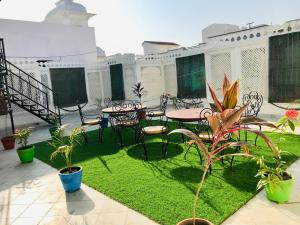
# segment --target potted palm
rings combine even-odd
[[[139,82],[133,86],[132,89],[134,95],[139,99],[139,103],[143,104],[142,103],[142,97],[144,94],[144,88],[141,83],[142,82]],[[138,119],[142,120],[146,118],[146,112],[145,110],[141,110],[137,113],[139,113],[138,118]]]
[[[81,144],[83,128],[81,127],[72,129],[69,137],[65,137],[66,131],[66,125],[60,127],[54,132],[52,141],[48,144],[55,150],[52,154],[50,159],[52,160],[60,154],[67,166],[59,171],[59,176],[66,192],[74,192],[80,189],[82,177],[82,167],[78,166],[74,166],[72,163],[72,155],[74,151],[75,147]]]
[[[28,139],[31,133],[31,128],[25,128],[23,129],[16,129],[15,137],[19,145],[21,145],[21,147],[17,148],[17,153],[22,163],[29,163],[33,161],[35,148],[34,145],[28,145]]]
[[[185,135],[192,139],[193,142],[197,144],[198,148],[202,151],[205,159],[204,169],[201,180],[198,187],[194,200],[193,211],[193,217],[183,220],[176,225],[213,225],[210,221],[200,218],[196,218],[196,209],[198,198],[208,172],[212,165],[216,162],[226,157],[241,156],[254,158],[250,153],[249,148],[252,144],[246,142],[238,141],[231,141],[223,142],[223,136],[234,135],[240,131],[245,131],[253,133],[261,137],[266,143],[272,151],[274,155],[278,155],[278,149],[266,135],[261,132],[257,130],[253,130],[249,127],[247,123],[241,123],[240,116],[245,111],[246,105],[237,110],[235,109],[226,109],[221,113],[217,113],[211,116],[208,116],[207,118],[211,127],[212,133],[212,144],[208,147],[201,139],[198,135],[188,130],[182,129],[176,129],[169,134],[180,133]],[[225,154],[225,150],[231,147],[237,147],[242,149],[244,151],[241,153]],[[265,124],[271,126],[275,126],[265,122]],[[261,119],[259,123],[262,123]]]

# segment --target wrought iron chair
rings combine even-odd
[[[141,104],[139,103],[132,102],[130,103],[126,103],[118,105],[113,106],[114,115],[110,118],[111,122],[111,124],[116,132],[119,138],[119,142],[120,146],[123,146],[122,131],[124,129],[130,128],[134,130],[135,134],[135,141],[137,142],[139,138],[140,129],[139,118],[139,112],[141,108]]]
[[[96,116],[94,115],[89,115],[83,114],[82,109],[83,109],[85,105],[83,106],[78,105],[78,109],[81,121],[81,125],[84,126],[99,126],[99,139],[101,143],[103,142],[103,138],[104,128],[105,127],[104,123],[108,121],[106,121],[104,119],[103,114],[100,114]],[[87,135],[85,131],[83,131],[83,135],[86,143],[88,142]]]
[[[175,98],[174,100],[175,108],[179,110],[181,109],[198,108],[203,107],[203,102],[201,98]]]
[[[244,105],[248,104],[244,114],[243,113],[242,117],[257,117],[263,103],[263,96],[258,94],[259,93],[255,91],[251,91],[249,94],[245,94],[242,99],[243,105]],[[247,141],[248,137],[247,138],[247,133],[245,130],[245,141]],[[255,142],[255,146],[257,143],[258,135],[256,135]],[[259,126],[259,130],[261,131],[261,126]]]
[[[165,117],[165,112],[166,110],[169,97],[167,94],[162,94],[160,97],[160,105],[158,107],[148,108],[147,113],[147,117],[151,119],[160,117],[161,122],[163,117],[164,115]]]
[[[196,125],[195,129],[195,133],[199,135],[200,138],[204,141],[209,143],[212,142],[213,137],[213,133],[209,124],[207,117],[213,115],[213,113],[212,109],[208,108],[205,108],[200,111],[198,124]],[[202,165],[202,156],[197,146],[196,149],[200,158],[200,161]],[[188,152],[189,152],[192,145],[190,144],[184,156],[185,160]]]
[[[139,139],[141,144],[142,144],[146,161],[148,161],[148,153],[147,148],[145,142],[145,138],[146,136],[161,135],[162,137],[163,144],[162,145],[162,154],[165,159],[167,156],[167,147],[169,142],[169,138],[167,134],[168,132],[167,124],[168,120],[162,121],[162,117],[160,117],[161,119],[160,124],[162,125],[152,125],[152,124],[149,120],[145,120],[144,124],[146,124],[146,125],[141,127],[141,133]],[[149,111],[148,110],[148,115],[149,115],[153,117],[155,113],[155,111],[154,110],[153,115],[150,114],[153,112]]]

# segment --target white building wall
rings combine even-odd
[[[5,48],[7,57],[30,57],[32,58],[41,57],[41,59],[47,59],[57,61],[69,61],[92,62],[96,62],[97,58],[95,36],[94,28],[90,27],[84,27],[37,22],[21,21],[16,20],[0,19],[0,38],[4,39]]]

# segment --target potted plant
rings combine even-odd
[[[8,130],[7,119],[7,115],[6,113],[5,124],[5,136],[1,138],[1,141],[4,148],[6,150],[14,149],[15,147],[15,136],[13,135],[8,135]]]
[[[52,154],[50,159],[52,160],[60,154],[67,166],[59,171],[59,176],[66,192],[74,192],[80,189],[82,177],[82,168],[79,166],[73,166],[72,161],[72,155],[75,147],[81,144],[82,137],[81,135],[84,128],[81,127],[72,129],[69,137],[65,137],[66,129],[66,125],[65,125],[58,128],[54,133],[52,141],[48,144],[55,150]]]
[[[25,128],[23,129],[16,129],[15,137],[19,145],[21,145],[21,147],[17,148],[17,152],[21,162],[24,163],[29,163],[33,161],[35,148],[34,145],[28,145],[28,139],[30,135],[31,131],[31,128]]]
[[[247,123],[241,123],[240,116],[245,111],[246,105],[237,110],[235,109],[226,109],[219,113],[207,117],[212,131],[212,143],[208,148],[198,135],[188,130],[182,129],[176,129],[169,134],[180,133],[185,135],[192,139],[193,142],[197,144],[198,148],[202,151],[205,159],[204,169],[202,177],[200,182],[194,199],[193,212],[193,217],[183,220],[176,225],[213,225],[210,221],[200,218],[196,218],[196,208],[199,194],[205,181],[206,176],[213,163],[227,157],[239,156],[252,157],[249,151],[249,146],[252,145],[246,142],[236,141],[228,141],[224,142],[223,137],[227,135],[234,135],[241,130],[251,132],[263,138],[275,155],[277,155],[278,150],[272,142],[266,135],[259,131],[253,130],[247,126]],[[238,147],[242,149],[243,153],[224,154],[224,150],[231,147]],[[259,123],[263,123],[261,119]],[[266,125],[270,125],[267,122]]]
[[[139,82],[133,86],[132,89],[134,95],[139,99],[139,103],[143,104],[142,103],[142,97],[144,94],[144,88],[141,83],[142,82]],[[146,111],[144,110],[139,110],[138,115],[138,119],[141,120],[145,119],[146,117]]]
[[[290,174],[283,169],[285,162],[280,160],[280,158],[276,159],[276,163],[275,167],[267,166],[265,162],[264,157],[262,157],[256,162],[258,163],[260,167],[258,172],[256,176],[261,178],[260,179],[257,185],[257,189],[265,188],[266,195],[269,200],[279,203],[283,203],[288,202],[293,188],[294,183],[294,179],[291,174]]]
[[[284,170],[285,162],[281,160],[281,156],[280,151],[275,160],[275,166],[268,166],[265,162],[264,157],[259,158],[257,161],[260,167],[258,172],[256,176],[261,178],[260,179],[257,185],[257,190],[264,187],[266,194],[267,198],[272,201],[279,203],[283,203],[288,202],[293,188],[294,183],[294,179],[292,175]],[[281,133],[285,132],[286,128],[288,128],[294,132],[297,125],[299,125],[299,112],[292,109],[286,111],[285,115],[276,122],[277,128],[281,129]],[[281,137],[280,137],[279,143],[285,140]]]

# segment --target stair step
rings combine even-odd
[[[31,109],[31,111],[35,111],[40,113],[46,110],[44,109]]]

